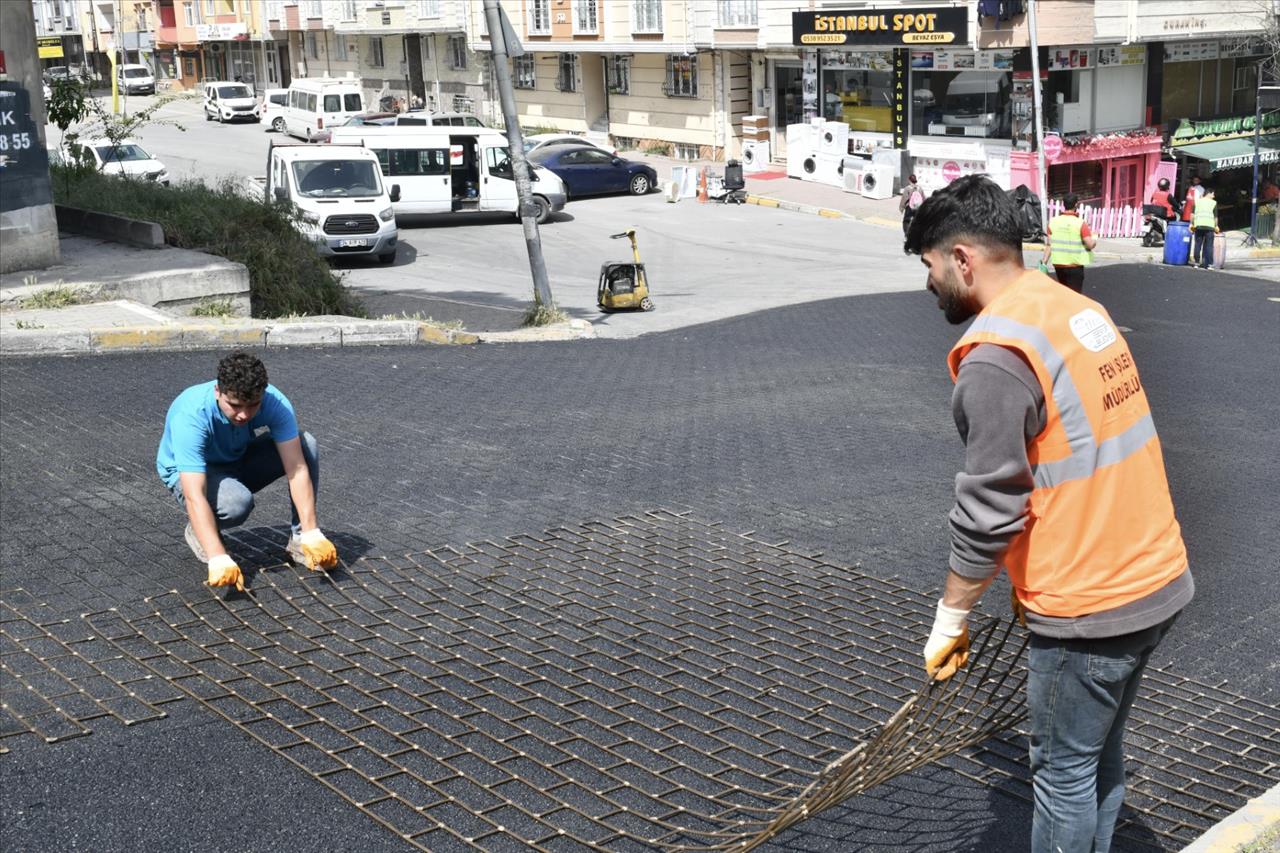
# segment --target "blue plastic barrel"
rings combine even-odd
[[[1189,223],[1180,220],[1168,222],[1163,254],[1163,263],[1173,265],[1186,265],[1190,256],[1191,246],[1191,231]]]

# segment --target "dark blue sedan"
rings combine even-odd
[[[530,161],[551,171],[563,180],[571,198],[610,193],[628,192],[634,195],[645,195],[657,187],[657,176],[655,170],[646,164],[617,157],[592,145],[585,144],[580,146],[555,145],[536,150],[529,155]]]

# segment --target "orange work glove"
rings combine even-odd
[[[924,649],[924,664],[927,674],[936,680],[947,680],[967,664],[969,647],[967,624],[968,611],[950,607],[939,600],[932,630]]]
[[[297,550],[301,552],[304,564],[311,570],[316,571],[331,568],[337,565],[338,556],[335,547],[318,528],[299,533],[296,538]]]
[[[241,570],[229,555],[223,554],[212,558],[207,562],[208,578],[205,584],[211,587],[230,586],[234,585],[237,591],[244,592],[246,588]]]

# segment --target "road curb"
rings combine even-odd
[[[1183,853],[1233,853],[1265,836],[1268,832],[1280,827],[1280,783],[1222,820],[1198,839],[1183,849]]]

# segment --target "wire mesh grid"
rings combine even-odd
[[[121,674],[126,695],[146,696],[154,713],[178,695],[191,696],[312,775],[377,821],[421,849],[749,849],[804,819],[899,773],[941,758],[971,778],[1026,797],[1025,750],[1015,732],[989,738],[1021,719],[1022,635],[994,622],[975,632],[976,656],[964,676],[942,686],[924,686],[917,657],[932,615],[932,599],[894,584],[679,513],[657,512],[395,558],[364,559],[333,576],[263,573],[250,596],[170,592],[150,599],[144,615],[98,611],[76,629],[27,617],[11,606],[0,612],[3,665],[34,679],[41,649]],[[1137,817],[1172,847],[1185,842],[1277,780],[1278,710],[1156,671],[1150,675],[1132,722],[1133,792],[1119,835]],[[11,711],[1,735],[35,727],[26,712]]]

